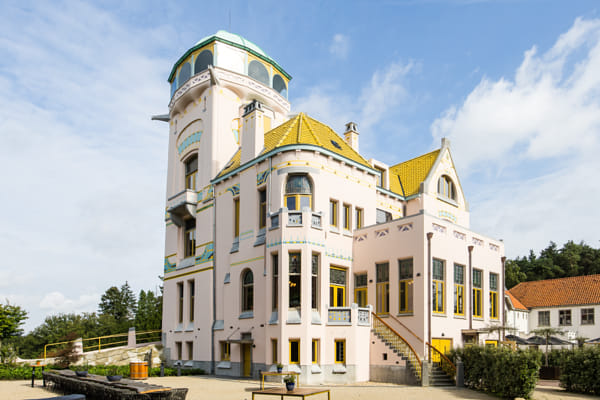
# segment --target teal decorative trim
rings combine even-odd
[[[170,257],[165,257],[164,262],[164,272],[167,273],[174,271],[175,271],[176,267],[176,263],[170,263],[169,258]]]
[[[201,208],[197,209],[196,213],[200,213],[200,212],[205,210],[214,206],[214,204],[212,203],[210,204],[209,204]]]
[[[226,189],[226,192],[231,192],[233,196],[239,195],[240,191],[240,184],[238,183]]]
[[[200,142],[201,134],[202,136],[202,131],[198,131],[191,134],[187,137],[183,141],[178,147],[178,153],[180,154],[188,147],[192,144],[195,143]]]
[[[244,232],[240,234],[240,236],[239,240],[241,241],[253,238],[254,234],[253,230],[249,230],[249,231]]]
[[[257,174],[257,186],[261,185],[261,184],[265,183],[271,171],[275,170],[274,169],[272,166],[271,168],[261,172]]]
[[[206,200],[212,199],[214,195],[214,187],[213,185],[209,185],[207,186],[206,186],[201,190],[197,193],[197,202],[200,202]]]
[[[214,244],[215,243],[211,242],[204,247],[204,251],[203,252],[200,256],[195,258],[195,265],[196,265],[212,261],[214,257]]]
[[[319,247],[325,248],[326,244],[308,240],[305,238],[300,238],[296,237],[298,238],[293,239],[274,241],[267,244],[267,248],[270,248],[282,245],[304,245],[306,244]],[[338,259],[346,261],[353,261],[352,256],[346,256],[342,254],[341,250],[327,249],[325,251],[325,255],[329,257]]]
[[[452,221],[452,222],[456,224],[457,218],[452,213],[442,210],[441,209],[438,213],[438,217],[442,219],[448,219]]]
[[[333,250],[329,249],[331,250],[326,250],[326,256],[331,257],[329,258],[334,258],[346,261],[353,261],[353,258],[350,256],[344,256],[340,251],[340,254],[335,254],[335,250]]]

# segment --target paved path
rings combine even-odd
[[[439,400],[462,399],[481,399],[498,400],[498,398],[466,389],[450,388],[426,388],[375,383],[370,382],[348,386],[326,385],[331,388],[331,400],[359,400],[386,399],[421,400],[432,399]],[[186,400],[204,400],[208,399],[231,400],[251,400],[251,390],[259,389],[259,381],[222,379],[202,376],[203,377],[176,377],[150,378],[145,382],[173,387],[188,387],[189,391]],[[0,381],[0,398],[8,400],[22,400],[51,397],[57,395],[41,387],[41,381],[36,381],[36,386],[32,388],[29,381]],[[541,380],[533,395],[533,400],[584,399],[597,399],[599,397],[570,394],[556,386],[556,382]],[[317,395],[313,400],[320,400]]]

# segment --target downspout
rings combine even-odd
[[[215,375],[215,336],[214,325],[216,321],[216,279],[217,265],[216,260],[217,262],[216,231],[217,207],[215,188],[214,183],[213,186],[213,220],[213,279],[212,285],[213,305],[212,309],[213,314],[212,318],[213,322],[211,329],[211,375]]]
[[[502,268],[501,273],[501,284],[502,300],[501,304],[502,318],[502,341],[505,341],[505,331],[504,327],[506,326],[506,323],[505,316],[506,318],[505,309],[505,267],[506,258],[504,255],[501,259]]]
[[[431,339],[432,335],[431,330],[431,325],[432,303],[432,295],[431,291],[432,287],[431,277],[432,273],[431,250],[431,240],[433,236],[433,232],[429,232],[426,234],[427,238],[427,247],[428,261],[427,259],[428,267],[428,276],[427,283],[428,291],[427,289],[428,297],[428,309],[427,313],[428,317],[428,343],[431,344]],[[425,352],[426,360],[430,360],[430,352],[428,347],[426,346]]]
[[[469,309],[467,310],[469,314],[469,330],[472,330],[472,316],[473,312],[472,308],[473,306],[473,300],[472,277],[472,252],[475,246],[471,245],[468,247],[469,257],[468,255],[469,272],[468,270],[469,278],[469,297],[468,295],[469,301]]]

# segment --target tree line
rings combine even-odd
[[[505,268],[505,282],[508,289],[512,288],[521,282],[597,274],[600,274],[600,248],[594,248],[584,243],[583,241],[578,244],[571,241],[567,242],[559,249],[556,243],[551,241],[549,245],[545,249],[541,250],[538,257],[531,249],[528,256],[518,257],[513,260],[507,260]]]
[[[47,316],[42,324],[24,336],[21,327],[27,317],[27,312],[20,307],[9,303],[0,305],[0,356],[14,353],[23,358],[38,358],[43,355],[44,344],[60,342],[72,337],[90,338],[128,332],[129,327],[135,327],[137,332],[161,329],[162,317],[162,286],[161,293],[156,294],[150,290],[146,291],[141,290],[137,298],[126,281],[120,288],[115,286],[109,288],[101,297],[97,312],[71,313],[64,313]]]

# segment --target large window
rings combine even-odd
[[[473,273],[473,308],[472,312],[474,317],[483,318],[482,309],[482,271],[474,268]]]
[[[389,314],[389,263],[385,263],[380,263],[376,264],[376,297],[377,295],[376,304],[376,310],[377,314]]]
[[[312,209],[312,185],[307,175],[289,175],[287,179],[285,190],[284,203],[288,210],[301,210],[305,208]]]
[[[454,315],[464,315],[464,276],[465,266],[458,264],[454,264]]]
[[[409,313],[413,312],[413,260],[412,259],[398,260],[399,278],[399,313]]]
[[[278,253],[274,253],[272,256],[272,310],[275,311],[278,309],[278,291],[279,287],[278,282],[278,271],[279,267],[278,262]]]
[[[331,266],[330,269],[330,306],[335,307],[343,307],[346,305],[345,302],[346,278],[347,271],[343,268]]]
[[[351,206],[348,204],[343,204],[343,229],[348,231],[351,230]]]
[[[267,190],[263,189],[259,191],[259,229],[265,228],[266,226],[266,214],[267,210],[266,197],[266,191]]]
[[[571,324],[571,311],[570,309],[568,310],[559,310],[559,326],[570,326]]]
[[[550,326],[550,311],[538,311],[538,326]]]
[[[336,200],[330,200],[330,224],[333,228],[338,226],[338,201]]]
[[[450,177],[444,175],[439,178],[438,183],[438,194],[447,198],[454,200],[456,200],[456,190],[453,182]]]
[[[185,188],[187,189],[196,190],[196,179],[198,167],[198,159],[196,154],[188,159],[185,163]]]
[[[319,291],[318,286],[318,282],[319,260],[319,254],[312,254],[311,267],[311,305],[312,309],[318,309],[318,295]]]
[[[489,277],[490,291],[490,319],[499,319],[498,312],[498,274],[494,273],[490,273]]]
[[[207,69],[209,65],[213,65],[213,55],[211,51],[209,50],[204,50],[197,56],[194,64],[195,68],[194,69],[194,73],[197,74]]]
[[[194,322],[194,313],[195,293],[195,282],[194,280],[190,280],[189,282],[188,280],[189,300],[189,318],[190,322]]]
[[[300,362],[300,340],[298,339],[290,339],[289,342],[289,363],[292,364],[299,364]]]
[[[335,342],[335,363],[337,363],[344,364],[346,360],[345,357],[345,339],[336,339]]]
[[[293,308],[301,306],[301,253],[297,252],[293,253],[289,253],[289,307]]]
[[[183,318],[184,298],[184,289],[183,282],[179,282],[181,283],[177,283],[178,299],[178,322],[181,323],[183,322]]]
[[[358,274],[355,274],[355,285],[354,302],[360,307],[366,307],[367,303],[367,273],[362,273]]]
[[[380,209],[376,209],[376,223],[379,224],[388,222],[392,220],[392,214],[386,211]]]
[[[445,283],[445,261],[437,259],[433,259],[432,267],[432,308],[434,313],[445,313],[445,293],[444,289]]]
[[[195,255],[195,238],[196,220],[193,218],[185,220],[184,243],[184,257],[190,257]]]
[[[248,75],[258,81],[265,85],[270,86],[269,81],[269,74],[265,66],[260,62],[256,60],[252,60],[248,66]]]
[[[359,229],[363,227],[363,209],[361,208],[356,207],[355,210],[355,221],[356,229]]]
[[[239,237],[240,231],[240,199],[239,197],[234,199],[234,237]]]
[[[581,325],[594,325],[595,316],[594,315],[594,308],[587,308],[585,309],[581,309]]]
[[[242,311],[253,311],[253,275],[252,271],[248,269],[248,270],[244,271],[242,275]]]

